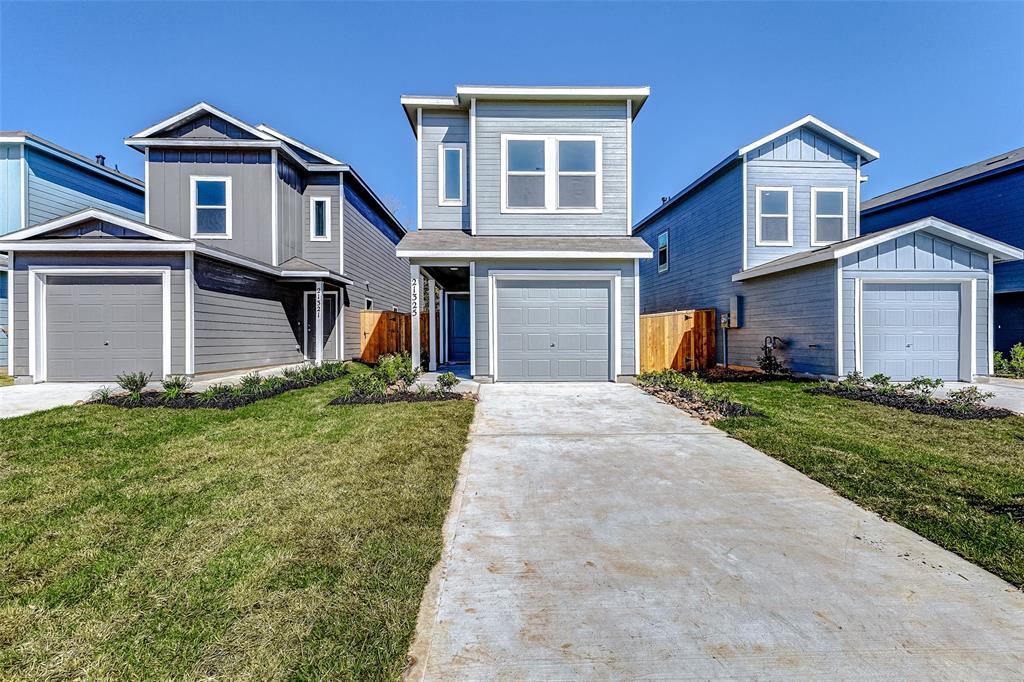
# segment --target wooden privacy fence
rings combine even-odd
[[[714,367],[716,360],[715,337],[716,313],[714,309],[678,311],[640,316],[640,359],[641,371],[654,371],[667,369],[688,370]]]
[[[365,310],[360,312],[360,359],[364,362],[372,364],[376,363],[381,355],[397,352],[411,352],[411,314],[386,311]],[[429,314],[425,312],[420,315],[420,337],[421,359],[426,360],[429,356]],[[440,348],[441,329],[440,324],[440,314],[436,313],[436,334],[437,348]]]

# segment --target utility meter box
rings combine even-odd
[[[721,315],[721,326],[724,328],[739,328],[741,325],[741,318],[740,320],[742,297],[735,295],[730,297],[730,305],[729,312]]]

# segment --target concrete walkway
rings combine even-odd
[[[0,419],[24,415],[37,411],[44,410],[88,400],[93,392],[105,385],[98,383],[43,383],[38,384],[14,385],[0,388]]]
[[[1024,380],[1020,380],[998,377],[982,377],[973,384],[981,391],[996,394],[984,404],[991,407],[999,407],[1019,413],[1024,413]],[[936,397],[944,398],[951,391],[971,385],[965,382],[947,382],[935,392]]]
[[[1024,668],[1024,594],[1001,580],[895,524],[884,521],[784,465],[628,385],[522,385],[484,385],[445,530],[445,550],[422,603],[410,679],[684,679],[688,678],[991,679],[1019,678]]]

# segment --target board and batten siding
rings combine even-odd
[[[621,328],[621,375],[636,375],[635,358],[635,292],[634,287],[638,284],[634,275],[634,264],[633,260],[623,261],[610,260],[588,261],[569,260],[548,262],[498,261],[476,262],[475,275],[470,284],[474,291],[475,310],[471,311],[475,335],[475,348],[471,349],[475,356],[475,373],[479,376],[491,376],[493,372],[489,364],[489,318],[488,295],[490,272],[496,270],[535,271],[540,274],[546,271],[616,271],[620,274],[621,294],[619,317]],[[564,276],[559,279],[570,279]]]
[[[302,200],[301,214],[302,218],[301,239],[303,247],[302,258],[324,266],[336,272],[341,272],[340,236],[341,232],[340,219],[342,210],[340,199],[340,173],[319,173],[308,176]],[[330,241],[315,241],[311,239],[311,218],[310,205],[312,197],[325,197],[330,199]]]
[[[622,235],[628,233],[627,179],[628,173],[627,146],[629,120],[626,102],[551,103],[487,101],[476,104],[476,215],[478,235]],[[501,138],[502,134],[555,135],[561,134],[600,135],[602,139],[603,209],[599,214],[545,213],[501,213]]]
[[[127,218],[140,221],[144,219],[144,196],[142,187],[134,189],[66,162],[52,155],[30,148],[25,148],[27,192],[27,225],[39,224],[89,207],[99,208]]]
[[[926,281],[931,278],[952,278],[977,279],[976,320],[976,367],[978,375],[991,373],[989,352],[989,270],[987,254],[953,243],[924,230],[890,240],[881,244],[844,257],[842,261],[843,287],[843,361],[844,373],[856,368],[856,309],[855,282],[858,278],[864,281],[894,279]]]
[[[742,269],[742,166],[737,161],[696,192],[685,197],[655,217],[637,233],[655,251],[655,258],[640,260],[641,293],[641,315],[691,309],[715,308],[719,315],[729,310],[730,297],[738,291],[738,285],[732,282],[731,276]],[[658,236],[667,231],[669,235],[669,269],[659,274],[657,260]],[[718,363],[723,361],[722,331],[716,324]]]
[[[410,311],[410,270],[408,260],[395,256],[395,242],[374,223],[386,220],[380,213],[366,215],[374,210],[371,204],[351,186],[355,182],[346,182],[344,188],[344,275],[355,282],[348,289],[343,316],[344,329],[343,350],[345,359],[359,358],[361,335],[359,313],[365,309],[365,299],[370,297],[376,310],[390,310],[395,306],[402,314]]]
[[[191,176],[231,177],[232,238],[228,239],[198,239],[203,243],[268,263],[272,262],[271,159],[269,151],[248,152],[186,151],[150,149],[149,178],[150,224],[188,238],[191,230]]]
[[[22,183],[21,178],[23,145],[16,143],[1,143],[0,148],[0,236],[22,228]]]
[[[424,110],[422,114],[421,142],[422,154],[422,194],[421,198],[422,214],[422,225],[417,229],[431,229],[470,230],[469,175],[470,153],[468,143],[469,130],[468,115],[463,112],[439,111]],[[465,206],[439,206],[440,176],[438,150],[441,143],[458,143],[465,144],[464,169]]]
[[[279,157],[275,181],[277,185],[278,257],[278,264],[297,256],[302,258],[303,252],[303,193],[303,184],[299,169]]]
[[[29,374],[29,348],[28,267],[134,268],[141,267],[170,267],[171,329],[171,372],[177,375],[185,372],[185,283],[184,258],[181,254],[95,253],[86,255],[39,252],[21,252],[15,258],[15,271],[9,274],[13,277],[14,296],[10,303],[14,309],[14,348],[8,351],[14,353],[14,364],[15,376],[25,376]]]
[[[302,285],[287,286],[254,272],[197,257],[195,263],[194,313],[195,369],[196,374],[302,362],[303,320]]]

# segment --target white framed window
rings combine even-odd
[[[828,245],[846,239],[847,231],[847,188],[811,188],[811,214],[812,218],[811,235],[811,245],[816,246]]]
[[[756,224],[755,245],[760,246],[793,246],[793,199],[791,187],[757,187],[755,204],[756,218]]]
[[[309,207],[310,223],[310,241],[331,241],[331,201],[330,197],[315,197],[310,197]]]
[[[373,310],[373,300],[369,298],[365,298],[364,303],[364,309],[367,310]]]
[[[190,214],[191,236],[207,239],[230,239],[232,232],[232,181],[231,177],[209,176],[190,176]]]
[[[657,261],[658,269],[658,273],[662,273],[669,270],[669,235],[666,230],[658,235]]]
[[[501,139],[501,164],[502,170],[501,199],[503,213],[602,213],[602,138],[598,135],[524,135],[502,134]]]
[[[440,143],[438,147],[438,185],[439,189],[438,206],[462,206],[466,205],[465,179],[466,175],[465,169],[466,143]]]
[[[398,307],[396,306],[392,306],[392,312],[396,312],[395,313],[399,312]]]

